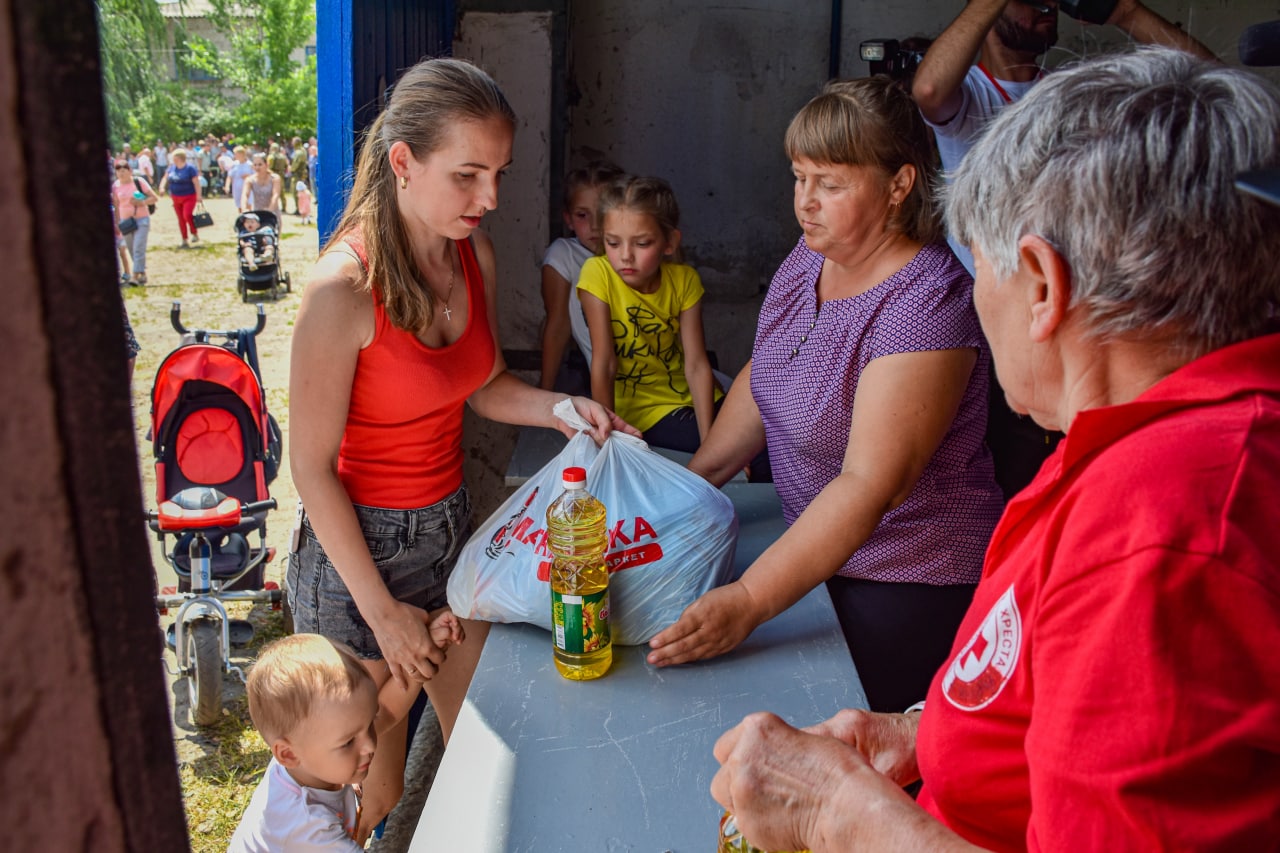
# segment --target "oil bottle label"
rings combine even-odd
[[[552,614],[554,641],[559,650],[572,654],[586,654],[601,650],[610,644],[609,607],[608,589],[587,595],[560,594],[552,590]]]

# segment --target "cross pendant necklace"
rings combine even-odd
[[[451,309],[449,305],[455,282],[456,270],[454,266],[452,252],[450,252],[450,260],[451,266],[449,283],[445,300],[444,300],[442,313],[444,314],[447,322],[451,322]]]

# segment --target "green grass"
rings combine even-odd
[[[289,397],[287,388],[268,388],[266,391],[267,405],[270,412],[282,413],[287,412]]]
[[[150,285],[151,294],[167,298],[179,298],[185,295],[192,296],[197,295],[214,294],[222,290],[227,290],[234,295],[235,291],[234,278],[231,283],[223,282],[199,281],[158,284]]]
[[[221,723],[207,731],[210,753],[180,767],[180,776],[193,853],[209,853],[225,851],[253,792],[270,760],[272,754],[249,720],[246,698],[242,697],[227,703]]]
[[[201,252],[226,248],[234,250],[237,245],[237,240],[214,240],[202,238],[198,243],[191,244],[186,250],[177,244],[150,244],[147,250],[148,254],[154,251],[177,253],[184,253]]]

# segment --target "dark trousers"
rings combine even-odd
[[[954,585],[940,586],[918,583],[880,582],[836,576],[827,582],[827,587],[871,710],[885,712],[900,712],[925,698],[930,682],[949,654],[959,625],[970,604],[976,585]]]
[[[644,440],[652,447],[661,447],[695,454],[701,445],[697,427],[695,411],[692,407],[685,407],[671,412],[643,434]],[[767,448],[760,451],[748,464],[749,482],[758,483],[772,483],[772,472]],[[718,415],[723,399],[715,404],[714,412]]]
[[[992,454],[995,477],[1004,494],[1006,501],[1030,483],[1047,457],[1052,454],[1063,436],[1061,432],[1045,430],[1028,417],[1019,415],[1008,406],[1004,394],[997,381],[993,366],[990,378],[990,390],[986,441]]]
[[[694,408],[690,406],[674,410],[666,415],[657,423],[643,433],[644,440],[652,447],[660,447],[694,454],[700,446],[700,437]]]

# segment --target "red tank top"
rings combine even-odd
[[[457,242],[468,304],[467,327],[455,343],[439,348],[427,347],[412,333],[394,327],[388,319],[381,300],[374,289],[375,329],[373,341],[359,353],[351,394],[348,416],[338,460],[338,475],[354,504],[391,509],[415,509],[433,504],[453,493],[462,483],[463,454],[461,448],[463,409],[466,399],[486,381],[494,366],[495,344],[488,321],[483,280],[470,240]],[[357,234],[344,240],[367,267],[365,247]]]

